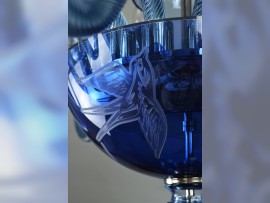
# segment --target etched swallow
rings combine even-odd
[[[153,68],[148,57],[148,49],[144,48],[137,56],[133,57],[129,64],[129,69],[127,70],[121,63],[114,61],[88,76],[83,78],[78,78],[77,82],[83,85],[88,85],[98,90],[113,96],[117,98],[106,104],[94,107],[81,109],[84,114],[101,115],[112,115],[101,128],[96,137],[97,141],[101,141],[105,135],[109,133],[109,131],[122,124],[138,121],[141,129],[147,142],[154,153],[155,158],[159,159],[167,137],[167,124],[166,117],[161,106],[156,98],[155,75]]]

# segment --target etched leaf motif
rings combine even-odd
[[[145,138],[153,151],[155,156],[157,159],[159,158],[165,143],[167,135],[167,124],[165,115],[158,102],[149,98],[142,96],[141,103],[140,101],[140,106],[141,112],[139,122],[141,129],[144,133]]]

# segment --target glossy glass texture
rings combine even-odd
[[[98,147],[112,158],[122,164],[135,170],[152,175],[162,177],[166,175],[189,176],[201,176],[202,148],[202,77],[201,19],[183,19],[178,18],[164,21],[155,21],[127,26],[94,36],[81,42],[69,50],[69,107],[76,121],[86,134]]]

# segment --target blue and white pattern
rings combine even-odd
[[[113,96],[116,98],[107,104],[86,108],[81,108],[82,113],[93,115],[112,115],[101,128],[96,137],[97,141],[101,142],[105,135],[110,133],[108,132],[120,125],[132,122],[138,121],[145,138],[154,153],[155,158],[159,159],[165,143],[167,135],[167,123],[166,118],[161,106],[156,98],[156,86],[155,84],[156,80],[153,68],[148,58],[148,48],[143,48],[141,52],[130,61],[128,70],[120,63],[116,61],[111,62],[102,68],[85,77],[81,77],[76,79],[79,84],[89,86]]]

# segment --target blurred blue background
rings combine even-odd
[[[263,203],[270,202],[270,116],[270,79],[270,54],[269,50],[270,44],[270,11],[270,1],[264,0],[225,0],[203,0],[203,47],[204,51],[203,60],[203,201],[209,203],[213,202],[226,203]]]
[[[0,7],[0,202],[7,203],[23,202],[28,203],[67,202],[67,163],[68,157],[67,90],[67,53],[67,12],[68,2],[64,0],[53,1],[15,0],[0,0]]]

